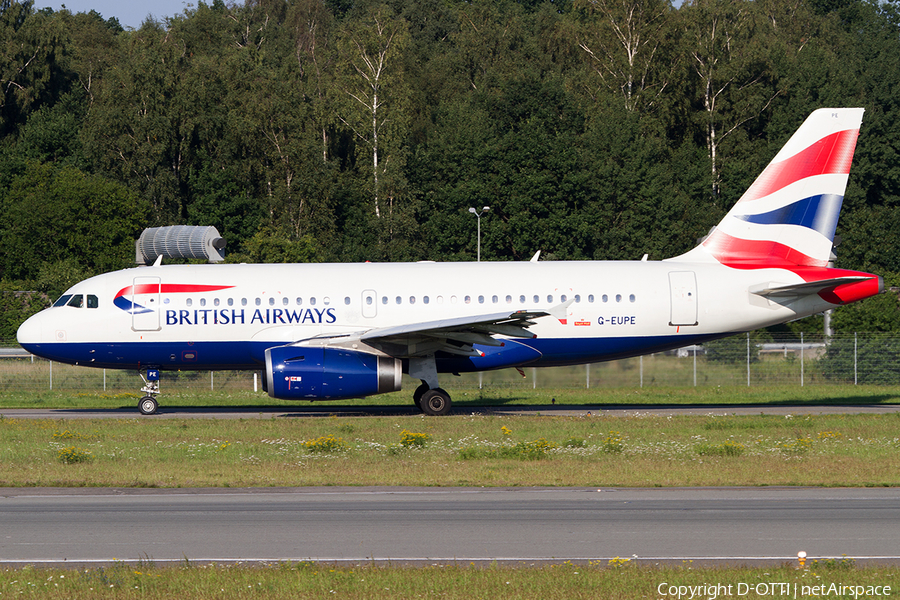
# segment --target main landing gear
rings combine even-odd
[[[147,374],[146,378],[139,373],[145,384],[140,390],[148,395],[141,398],[138,405],[139,410],[142,415],[152,415],[156,413],[158,409],[158,402],[155,397],[160,394],[159,385],[160,373],[158,369],[147,369]]]
[[[439,387],[431,388],[427,382],[423,381],[421,385],[416,389],[413,395],[414,404],[424,413],[431,416],[442,416],[448,414],[452,405],[450,396],[446,391]]]
[[[411,358],[409,364],[409,374],[420,379],[422,383],[418,386],[413,395],[414,402],[425,415],[436,416],[442,416],[449,413],[452,405],[450,395],[444,390],[439,387],[434,355],[429,356]]]

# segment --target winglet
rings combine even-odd
[[[551,308],[547,311],[551,316],[559,320],[560,324],[567,324],[568,308],[576,300],[573,298]]]

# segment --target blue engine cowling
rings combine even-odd
[[[266,350],[266,364],[267,390],[271,397],[282,399],[331,399],[352,398],[401,390],[402,362],[398,359],[336,348],[297,346],[277,346]]]

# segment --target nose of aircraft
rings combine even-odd
[[[27,344],[34,344],[42,342],[42,333],[41,314],[31,316],[17,329],[17,340],[20,345],[27,348]]]

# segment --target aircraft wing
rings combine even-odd
[[[536,323],[533,319],[548,316],[564,319],[572,299],[564,303],[548,309],[532,309],[500,312],[376,328],[352,334],[327,334],[299,341],[296,345],[315,346],[337,346],[356,349],[360,343],[396,358],[422,357],[439,352],[465,356],[483,356],[482,352],[473,347],[477,345],[499,347],[505,343],[494,336],[518,338],[532,338],[537,337],[527,329]]]
[[[863,281],[872,278],[863,276],[844,276],[833,278],[796,284],[779,285],[781,284],[765,284],[751,288],[750,292],[754,294],[766,297],[797,297],[806,295],[817,294],[822,291],[831,290],[841,285]]]
[[[478,344],[486,346],[500,346],[504,343],[493,336],[500,335],[509,337],[528,338],[536,337],[527,329],[535,323],[533,319],[553,314],[557,310],[524,310],[494,313],[372,329],[362,334],[359,339],[365,343],[395,357],[404,357],[423,356],[440,351],[462,356],[477,356],[481,354],[473,345]]]

